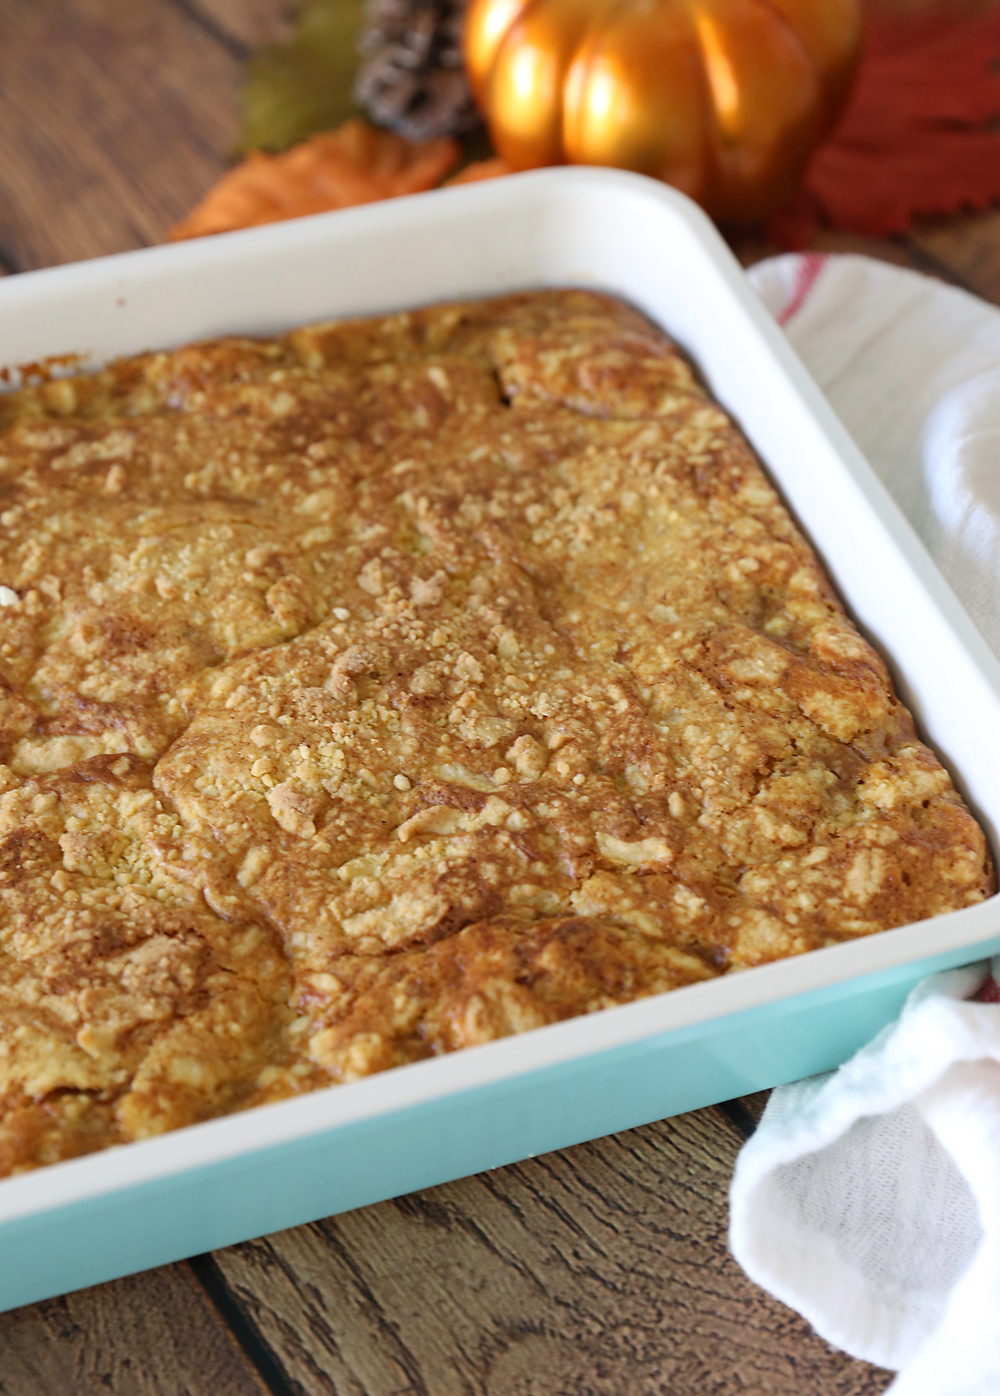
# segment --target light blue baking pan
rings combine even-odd
[[[628,297],[677,338],[697,362],[717,397],[737,418],[820,554],[853,615],[890,664],[901,692],[983,823],[995,849],[1000,818],[1000,667],[755,296],[710,222],[684,197],[654,182],[617,172],[566,169],[521,176],[223,237],[20,276],[0,282],[0,366],[74,352],[90,362],[228,332],[268,333],[333,315],[381,311],[544,285],[590,285]],[[895,1016],[911,986],[932,972],[1000,952],[1000,906],[996,897],[973,908],[311,1095],[0,1181],[0,1308],[7,1308],[834,1067]]]

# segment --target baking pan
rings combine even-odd
[[[681,194],[638,176],[595,169],[562,169],[524,175],[210,239],[22,275],[0,282],[0,365],[12,366],[70,352],[94,367],[110,358],[227,333],[270,334],[330,316],[380,312],[525,288],[574,285],[604,289],[631,300],[679,341],[753,444],[823,560],[856,621],[889,662],[899,689],[996,845],[1000,815],[1000,666],[748,285],[738,265],[706,217]],[[934,970],[983,958],[1000,950],[1000,903],[994,898],[971,908],[330,1089],[0,1181],[0,1310],[835,1067],[895,1015],[914,982]]]

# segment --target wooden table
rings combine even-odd
[[[487,1396],[689,1396],[872,1396],[886,1389],[888,1374],[830,1351],[798,1317],[751,1286],[726,1252],[727,1189],[737,1151],[754,1126],[762,1101],[752,1096],[0,1316],[1,1396],[279,1396]],[[221,171],[237,130],[240,60],[259,43],[278,36],[288,15],[281,0],[0,0],[0,271],[11,273],[159,242]],[[924,225],[912,237],[882,242],[824,234],[818,246],[862,251],[929,272],[1000,302],[1000,216],[999,212]],[[747,263],[771,250],[747,238],[736,249]]]

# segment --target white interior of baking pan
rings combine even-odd
[[[20,276],[0,283],[0,363],[12,366],[64,353],[80,353],[85,367],[125,354],[225,333],[270,333],[333,315],[370,313],[544,285],[592,285],[623,295],[646,311],[689,351],[719,399],[737,418],[824,559],[846,603],[891,664],[926,736],[948,762],[996,843],[1000,817],[1000,667],[765,311],[707,219],[680,194],[637,176],[595,170],[557,169],[227,236]],[[616,1045],[982,940],[997,929],[996,900],[946,917],[691,988],[340,1088],[10,1180],[0,1188],[0,1216],[22,1215],[56,1197],[110,1190],[122,1182],[185,1167]]]

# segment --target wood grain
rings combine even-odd
[[[239,49],[249,51],[267,44],[278,43],[288,37],[297,8],[296,0],[180,0],[184,7],[201,17],[214,31]]]
[[[822,228],[818,232],[809,250],[829,253],[862,255],[893,264],[913,269],[918,267],[919,261],[914,249],[903,239],[882,239]],[[762,234],[754,230],[731,230],[727,240],[743,266],[748,266],[767,257],[780,255],[786,250],[767,241]]]
[[[883,239],[821,227],[808,250],[823,253],[859,255],[909,269],[972,290],[988,299],[1000,301],[1000,212],[977,219],[961,220],[962,226],[953,237],[951,220],[919,229],[911,236]],[[778,248],[755,231],[738,230],[730,233],[728,240],[733,251],[743,266],[748,267],[765,258],[780,255],[785,249]],[[996,220],[992,227],[980,226],[992,219]]]
[[[0,260],[13,269],[25,269],[113,252],[163,240],[168,226],[184,214],[225,168],[225,152],[236,135],[237,60],[180,6],[166,0],[0,0],[0,128],[3,132],[3,165],[0,181]]]
[[[0,1396],[150,1396],[267,1396],[267,1390],[187,1267],[170,1266],[0,1315]]]
[[[704,1110],[219,1252],[214,1260],[234,1297],[295,1385],[311,1396],[381,1396],[402,1391],[435,1396],[633,1396],[711,1392],[715,1396],[875,1396],[887,1385],[887,1374],[833,1352],[795,1315],[753,1287],[726,1253],[727,1189],[741,1136],[718,1110]]]
[[[984,213],[960,218],[921,223],[911,238],[913,246],[939,266],[945,268],[969,290],[1000,305],[1000,209],[993,209]]]

